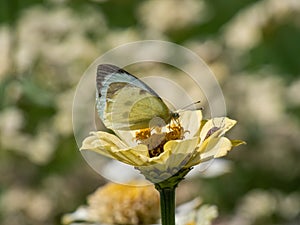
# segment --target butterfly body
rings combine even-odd
[[[99,117],[107,128],[115,130],[134,130],[146,128],[149,128],[151,121],[160,121],[153,119],[158,118],[165,124],[168,124],[172,118],[177,117],[177,113],[173,113],[166,105],[156,92],[143,82],[133,75],[122,69],[116,66],[108,64],[102,64],[98,66],[96,82],[97,83],[96,104]],[[160,123],[154,125],[160,126]]]

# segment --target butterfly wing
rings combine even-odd
[[[162,119],[165,123],[169,123],[172,114],[166,105],[158,95],[147,85],[136,77],[124,70],[116,66],[108,64],[103,64],[98,66],[96,80],[97,86],[96,105],[99,116],[107,128],[115,130],[135,130],[149,127],[149,124],[152,119],[158,117]]]

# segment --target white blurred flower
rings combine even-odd
[[[300,2],[297,0],[287,0],[283,1],[273,0],[263,0],[255,3],[241,11],[225,26],[224,35],[225,43],[230,47],[234,49],[241,50],[245,50],[250,49],[256,46],[260,41],[262,37],[263,28],[269,23],[274,23],[291,18],[293,19],[294,13],[292,12],[300,13]]]
[[[0,50],[1,48],[0,55],[0,81],[7,75],[10,69],[11,63],[11,55],[10,55],[12,50],[11,47],[12,38],[11,36],[10,29],[6,26],[0,26]]]
[[[19,109],[15,107],[10,107],[12,108],[7,108],[0,113],[0,129],[1,137],[8,136],[12,136],[19,132],[22,127],[23,127],[24,123],[24,118],[22,113]]]
[[[141,36],[139,32],[135,29],[131,28],[127,28],[127,29],[114,30],[110,30],[106,35],[104,39],[105,40],[99,40],[99,43],[102,47],[104,51],[111,50],[111,49],[119,46],[125,44],[132,42],[141,40]]]
[[[38,164],[42,164],[47,163],[50,159],[56,148],[57,141],[56,136],[51,130],[47,129],[47,123],[45,128],[39,127],[37,130],[37,134],[35,135],[24,133],[21,130],[24,121],[23,116],[19,110],[11,108],[13,109],[8,109],[1,113],[0,122],[0,134],[1,132],[0,141],[3,149],[8,149],[16,152],[29,158],[33,162]]]
[[[284,217],[289,221],[290,221],[296,218],[300,211],[300,197],[299,192],[294,192],[289,194],[285,194],[281,192],[277,191],[270,191],[258,189],[255,189],[246,194],[246,195],[239,204],[234,215],[231,220],[228,224],[237,225],[251,225],[257,222],[267,218],[271,218],[275,214],[280,215]]]
[[[165,32],[182,29],[192,25],[201,23],[205,19],[207,15],[207,8],[204,1],[192,0],[187,1],[175,0],[167,0],[163,1],[157,0],[152,0],[150,1],[146,1],[142,3],[139,9],[138,14],[141,21],[146,27],[150,28],[155,31]]]
[[[96,48],[93,43],[88,37],[89,33],[100,35],[106,30],[106,25],[101,13],[94,9],[82,10],[83,15],[87,14],[89,16],[81,16],[77,14],[70,8],[62,7],[58,7],[50,10],[43,7],[38,6],[36,7],[31,7],[23,14],[22,14],[18,24],[18,36],[19,40],[18,49],[16,56],[17,65],[19,72],[23,72],[31,68],[38,59],[41,59],[44,64],[52,67],[67,66],[71,67],[75,64],[74,61],[81,64],[95,58],[98,54]],[[67,77],[72,78],[76,73]],[[53,76],[58,79],[60,77]]]
[[[279,203],[277,209],[279,214],[285,218],[286,219],[296,218],[299,214],[300,212],[300,193],[298,192],[293,192],[286,195],[281,193]]]
[[[185,45],[186,47],[190,49],[202,58],[205,62],[209,62],[214,60],[220,56],[222,52],[222,46],[218,42],[211,39],[204,42],[194,41],[188,41]]]
[[[242,129],[238,131],[241,135],[256,135],[256,141],[257,145],[253,151],[248,152],[248,157],[252,158],[258,166],[265,168],[266,160],[268,163],[268,170],[271,170],[279,176],[283,176],[290,179],[296,178],[300,172],[294,169],[299,164],[296,156],[300,147],[299,137],[300,133],[299,124],[297,123],[296,118],[285,112],[288,105],[287,96],[291,93],[292,87],[288,88],[281,77],[272,75],[267,72],[263,72],[259,75],[255,74],[249,74],[239,75],[224,87],[228,106],[234,110],[234,114],[241,118],[248,118],[244,121],[244,125],[248,124],[248,128],[253,129],[248,133]],[[291,95],[292,99],[297,96],[296,92],[294,96]],[[260,157],[256,157],[259,151]],[[297,87],[296,82],[294,87]]]
[[[300,79],[299,79],[295,81],[287,88],[286,96],[288,101],[288,102],[294,106],[299,106],[300,104],[300,91],[299,93],[300,87]]]
[[[187,41],[186,46],[198,55],[206,62],[210,69],[216,77],[219,82],[223,81],[230,73],[229,71],[229,67],[228,62],[226,62],[222,54],[223,48],[220,43],[215,40],[210,40],[203,42],[203,43],[199,41]]]
[[[56,101],[57,108],[57,112],[54,116],[53,120],[54,120],[52,125],[54,131],[64,136],[70,135],[73,131],[72,120],[72,103],[74,96],[74,91],[71,89],[63,93],[62,93],[56,97],[55,101]]]
[[[209,178],[221,176],[225,174],[230,172],[232,169],[232,164],[229,160],[223,159],[215,159],[199,165],[195,166],[193,170],[186,176],[187,179],[192,178],[204,177]]]
[[[181,225],[211,225],[214,219],[216,219],[218,215],[218,210],[216,206],[212,205],[206,205],[208,204],[201,205],[201,200],[198,198],[196,198],[184,204],[179,206],[176,211],[176,224]]]
[[[260,7],[251,7],[241,11],[234,18],[234,19],[229,22],[226,27],[224,36],[226,44],[230,47],[239,49],[244,50],[249,49],[253,47],[258,44],[261,39],[261,32],[262,26],[266,21],[266,16],[263,11]]]
[[[53,132],[45,130],[37,130],[37,135],[32,138],[23,149],[24,152],[31,161],[37,164],[44,164],[48,162],[51,158],[54,153],[55,149],[56,149],[57,141],[55,134],[53,134]]]
[[[254,220],[259,217],[272,214],[275,210],[276,204],[276,198],[270,193],[259,190],[255,190],[253,191],[252,191],[244,198],[242,203],[238,210],[240,214],[246,215],[250,218],[254,219]]]
[[[5,213],[6,217],[20,217],[24,216],[30,218],[34,221],[39,221],[37,222],[43,223],[43,221],[47,221],[48,218],[51,214],[54,209],[53,201],[44,193],[37,191],[30,190],[25,188],[14,188],[16,187],[8,189],[2,193],[2,198],[0,198],[0,204],[1,210]]]
[[[283,96],[284,90],[283,81],[278,77],[265,74],[259,76],[252,74],[248,74],[244,75],[237,76],[230,82],[226,88],[226,91],[228,99],[228,104],[232,106],[230,107],[235,109],[236,113],[242,117],[249,118],[253,121],[257,121],[258,123],[267,125],[276,123],[278,121],[282,120],[285,116],[283,102]]]

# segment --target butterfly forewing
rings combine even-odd
[[[150,122],[154,117],[159,117],[165,121],[165,123],[169,123],[172,114],[166,105],[162,100],[150,87],[140,80],[124,70],[113,65],[103,64],[98,67],[97,74],[97,98],[96,102],[98,113],[105,126],[110,129],[117,130],[132,130],[145,128],[149,127]]]

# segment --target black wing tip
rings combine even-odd
[[[99,64],[97,68],[96,85],[99,92],[99,94],[103,84],[102,83],[106,76],[111,75],[117,73],[125,73],[131,75],[128,72],[117,66],[112,64]]]
[[[103,70],[110,68],[108,69],[113,69],[113,68],[117,69],[121,69],[117,66],[112,64],[100,64],[99,66],[98,64],[98,69],[105,69]]]
[[[118,72],[123,73],[127,73],[128,75],[128,72],[117,66],[112,64],[99,64],[97,70],[97,74],[104,74],[104,75]]]
[[[98,64],[97,73],[98,74],[108,74],[117,72],[121,69],[120,68],[114,65],[110,64],[100,64],[99,66]]]

